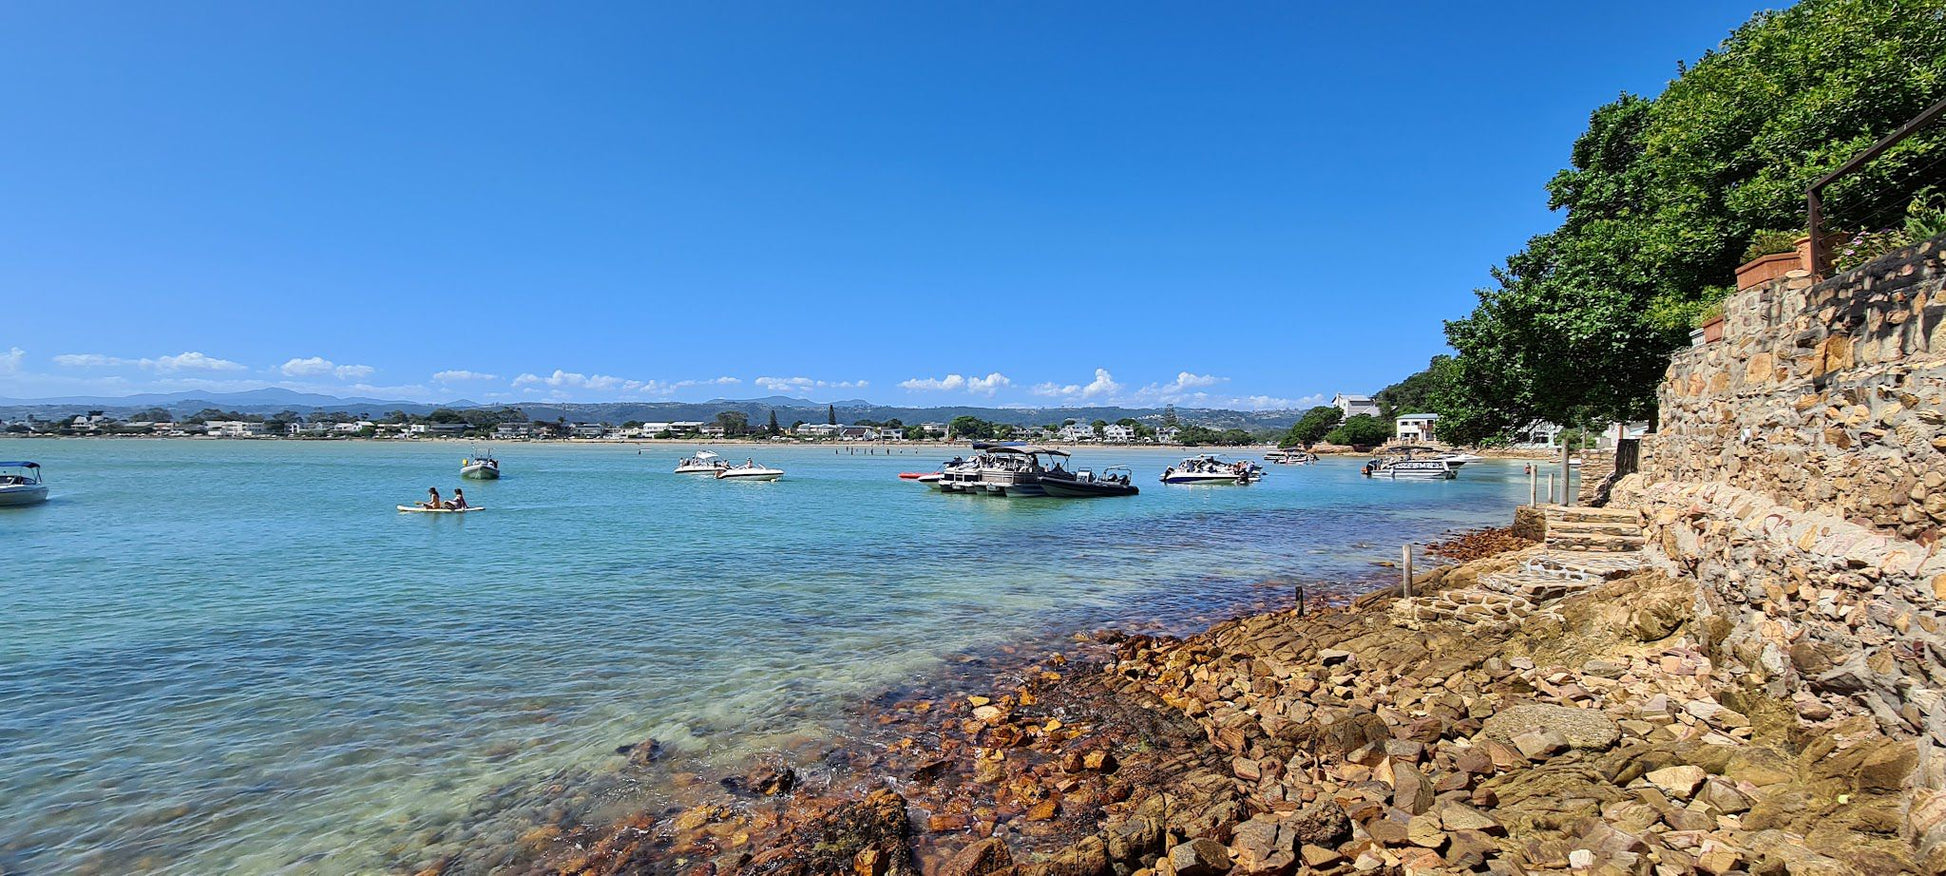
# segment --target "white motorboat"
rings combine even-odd
[[[748,458],[745,463],[732,466],[726,466],[716,471],[714,477],[718,479],[750,480],[755,481],[775,481],[784,475],[783,470],[767,467]]]
[[[499,463],[488,451],[462,460],[461,477],[472,479],[498,479],[501,474]]]
[[[1366,477],[1380,479],[1439,480],[1456,478],[1460,467],[1468,462],[1479,459],[1465,454],[1449,454],[1425,448],[1405,447],[1396,452],[1375,457],[1363,467],[1362,472]],[[1427,451],[1433,455],[1418,455]]]
[[[1245,485],[1262,480],[1264,473],[1262,467],[1248,460],[1227,460],[1216,454],[1204,454],[1186,458],[1176,465],[1165,470],[1160,479],[1164,484],[1228,484]]]
[[[41,467],[38,463],[29,461],[0,462],[0,506],[20,506],[45,502],[48,497],[48,488],[43,481]]]
[[[702,450],[691,456],[678,461],[674,471],[679,474],[714,474],[729,467],[728,463],[720,458],[719,454],[706,450]]]
[[[1273,463],[1291,465],[1305,465],[1318,462],[1319,458],[1316,454],[1296,447],[1272,451],[1265,454],[1265,461]]]

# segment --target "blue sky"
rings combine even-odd
[[[1179,403],[1281,408],[1383,387],[1444,349],[1441,320],[1465,314],[1494,264],[1555,222],[1542,189],[1594,108],[1625,90],[1649,94],[1761,6],[1711,0],[1309,4],[421,3],[12,3],[0,7],[0,300],[13,313],[0,333],[0,397],[264,386],[413,399],[695,400],[777,394],[898,404]]]

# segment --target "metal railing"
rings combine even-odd
[[[1941,100],[1810,185],[1806,195],[1810,270],[1813,275],[1823,277],[1829,262],[1824,230],[1822,226],[1824,218],[1824,191],[1828,186],[1852,173],[1893,146],[1913,135],[1946,113],[1946,100]]]

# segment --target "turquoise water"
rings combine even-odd
[[[1351,582],[1385,573],[1372,563],[1455,527],[1504,524],[1528,488],[1519,463],[1476,463],[1451,483],[1365,481],[1352,460],[1281,468],[1254,487],[1164,487],[1155,478],[1180,453],[1084,449],[1078,464],[1132,464],[1141,496],[1097,501],[946,496],[896,479],[897,471],[929,469],[947,452],[855,456],[828,448],[721,448],[733,460],[753,455],[790,473],[779,483],[735,483],[669,473],[690,447],[516,445],[497,448],[506,476],[497,482],[462,482],[479,515],[406,515],[392,510],[436,485],[449,494],[467,446],[454,443],[15,440],[0,442],[0,456],[43,461],[54,497],[41,507],[0,510],[0,830],[0,872],[381,872],[480,840],[503,811],[546,818],[545,785],[615,771],[614,746],[651,734],[677,752],[727,762],[751,751],[832,732],[859,696],[922,678],[955,653],[1096,625],[1154,618],[1183,630],[1266,593],[1266,582]]]

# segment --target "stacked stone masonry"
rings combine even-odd
[[[1939,546],[1946,506],[1946,237],[1913,247],[1816,285],[1800,273],[1738,293],[1727,301],[1725,339],[1675,356],[1661,390],[1659,431],[1644,440],[1640,472],[1617,483],[1610,503],[1642,510],[1647,553],[1657,565],[1698,582],[1695,607],[1748,689],[1791,705],[1811,728],[1868,715],[1884,732],[1917,742],[1918,764],[1907,781],[1905,832],[1928,862],[1946,871],[1946,685],[1946,555]]]
[[[1931,543],[1946,520],[1946,340],[1946,237],[1921,244],[1816,285],[1803,272],[1737,293],[1726,302],[1724,340],[1675,355],[1660,394],[1660,428],[1646,441],[1643,471],[1652,482],[1726,482],[1797,509],[1828,508],[1860,524]]]

